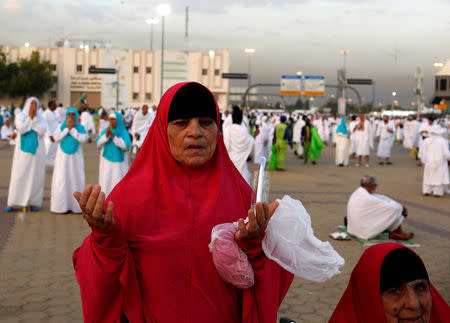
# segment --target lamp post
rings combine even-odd
[[[162,18],[162,29],[161,50],[161,61],[160,82],[160,99],[162,98],[163,92],[163,74],[164,54],[164,34],[165,20],[165,16],[169,14],[170,13],[170,9],[169,5],[165,4],[161,4],[158,8],[158,12],[161,16]]]
[[[215,64],[214,60],[215,54],[214,50],[210,50],[208,54],[209,54],[209,58],[210,58],[209,62],[210,70],[211,71],[209,74],[209,84],[210,88],[212,88],[214,84],[215,70]]]
[[[30,43],[29,42],[25,42],[24,46],[28,48],[29,46],[30,48]]]
[[[392,91],[392,101],[391,112],[391,116],[393,116],[393,113],[394,105],[396,101],[398,102],[395,98],[397,94],[398,93],[394,91],[393,93]]]
[[[253,48],[245,48],[244,52],[248,55],[248,87],[252,86],[251,85],[251,55],[255,53],[255,49]]]
[[[153,51],[153,29],[155,24],[159,23],[159,19],[157,18],[153,18],[153,17],[145,20],[145,22],[151,26],[150,43],[150,50]]]

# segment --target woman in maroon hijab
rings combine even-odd
[[[86,187],[83,193],[75,192],[85,219],[93,230],[73,256],[74,268],[80,287],[85,322],[193,322],[275,322],[278,309],[294,277],[264,255],[261,244],[268,221],[278,204],[257,203],[256,214],[250,208],[252,191],[229,158],[219,131],[219,112],[215,99],[209,90],[197,83],[180,83],[169,89],[161,99],[155,120],[136,159],[125,177],[113,190],[105,203],[105,196],[98,185]],[[223,281],[217,272],[208,248],[212,229],[216,224],[238,221],[239,228],[235,235],[235,240],[248,257],[255,274],[255,286],[243,290]],[[242,219],[248,216],[249,221],[246,225]]]
[[[448,305],[430,282],[426,269],[421,259],[410,249],[398,243],[384,243],[372,246],[364,252],[352,273],[348,285],[329,322],[334,323],[355,323],[359,322],[370,323],[412,322],[423,323],[450,322],[450,310]]]

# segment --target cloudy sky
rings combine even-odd
[[[247,58],[243,48],[253,47],[256,51],[252,58],[252,82],[279,83],[281,75],[302,71],[307,74],[325,75],[327,84],[336,84],[336,72],[343,64],[342,49],[350,49],[347,59],[347,77],[375,79],[377,101],[386,104],[391,102],[391,93],[395,90],[398,94],[400,105],[408,107],[413,99],[414,75],[417,67],[421,67],[425,75],[424,84],[425,95],[428,100],[433,94],[433,75],[437,69],[432,64],[450,59],[450,0],[248,0],[167,0],[172,12],[166,19],[166,49],[184,49],[185,7],[189,5],[189,46],[191,50],[229,49],[232,63],[231,72],[247,72]],[[157,16],[157,7],[164,1],[129,0],[0,0],[1,42],[6,45],[22,45],[27,41],[36,46],[48,46],[61,37],[108,40],[116,47],[135,48],[149,48],[150,29],[144,19]],[[154,49],[160,49],[161,24],[154,26]],[[366,101],[371,101],[371,91],[365,86],[358,87]]]

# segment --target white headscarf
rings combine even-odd
[[[47,124],[45,119],[41,114],[39,111],[39,101],[38,99],[34,97],[29,97],[31,98],[28,98],[22,111],[17,117],[17,121],[19,121],[23,122],[28,116],[30,107],[32,102],[35,101],[36,103],[36,117],[41,127],[46,130],[47,128]]]

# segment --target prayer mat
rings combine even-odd
[[[401,240],[389,239],[389,235],[386,231],[377,236],[376,238],[367,240],[359,238],[347,232],[347,230],[345,226],[340,225],[336,227],[339,231],[344,232],[354,240],[358,242],[364,246],[370,246],[381,243],[391,242],[395,242],[399,243],[408,247],[419,247],[422,245],[414,243],[408,240]]]

